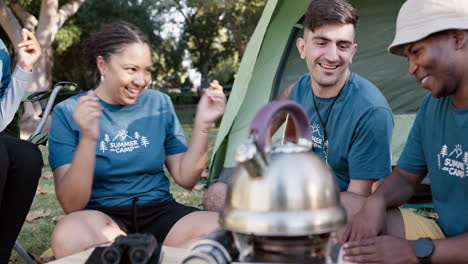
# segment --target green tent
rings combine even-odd
[[[233,156],[235,149],[242,141],[246,139],[250,123],[257,110],[280,94],[284,88],[296,80],[307,71],[306,65],[300,58],[295,44],[297,38],[303,35],[302,23],[304,14],[311,0],[269,0],[266,5],[261,18],[249,43],[237,74],[216,141],[210,172],[210,179],[216,179],[224,168],[231,168],[236,165]],[[406,59],[388,54],[387,48],[394,36],[397,13],[404,0],[383,1],[379,0],[353,0],[349,1],[358,9],[360,20],[357,28],[356,41],[359,46],[350,69],[374,83],[383,93],[389,102],[395,116],[395,126],[392,147],[392,160],[395,164],[399,157],[414,119],[417,110],[426,92],[419,86],[414,77],[407,75],[408,67]]]

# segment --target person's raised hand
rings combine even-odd
[[[86,139],[90,139],[96,141],[99,136],[99,118],[101,117],[102,107],[97,96],[95,95],[94,91],[90,91],[85,95],[80,97],[77,102],[74,112],[73,116],[80,129],[82,134],[82,138]]]
[[[39,44],[34,34],[26,29],[22,29],[22,41],[18,45],[18,64],[23,70],[27,71],[31,71],[34,64],[37,61],[41,54],[41,49]]]
[[[200,125],[205,129],[209,129],[212,125],[219,117],[223,115],[226,105],[226,96],[224,95],[222,86],[220,85],[218,81],[214,80],[215,81],[211,82],[209,87],[203,95],[200,100],[197,107],[196,121],[201,123]]]

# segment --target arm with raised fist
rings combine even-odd
[[[41,55],[41,48],[34,34],[23,28],[22,33],[22,42],[18,44],[17,51],[17,55],[18,59],[16,68],[12,75],[10,75],[10,57],[6,48],[2,41],[0,40],[1,79],[0,94],[0,131],[3,131],[13,118],[21,102],[23,96],[29,87],[32,76],[32,67]]]

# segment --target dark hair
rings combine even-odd
[[[108,62],[109,57],[117,52],[122,48],[127,45],[135,43],[142,43],[147,44],[150,48],[150,42],[148,37],[136,26],[130,23],[122,21],[118,21],[102,25],[99,31],[92,34],[88,39],[84,41],[83,48],[85,59],[92,71],[93,84],[97,84],[101,76],[96,64],[96,58],[101,55]]]
[[[359,18],[356,9],[346,0],[313,0],[309,6],[306,13],[305,18],[305,28],[313,32],[319,27],[330,24],[352,24],[355,28],[358,22]]]

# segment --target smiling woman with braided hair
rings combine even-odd
[[[95,89],[62,102],[54,110],[49,146],[50,152],[49,160],[54,174],[57,196],[67,216],[57,224],[52,236],[52,247],[57,259],[95,246],[113,241],[117,236],[133,232],[152,233],[161,244],[176,247],[185,247],[218,227],[218,213],[206,212],[177,203],[169,192],[169,181],[163,170],[164,164],[176,183],[190,191],[198,181],[207,161],[209,128],[224,112],[226,99],[219,84],[215,80],[199,102],[195,119],[191,142],[188,147],[181,127],[169,97],[158,91],[147,89],[151,82],[152,57],[148,38],[134,25],[124,22],[116,22],[104,26],[86,41],[84,51],[95,71],[98,83]]]

